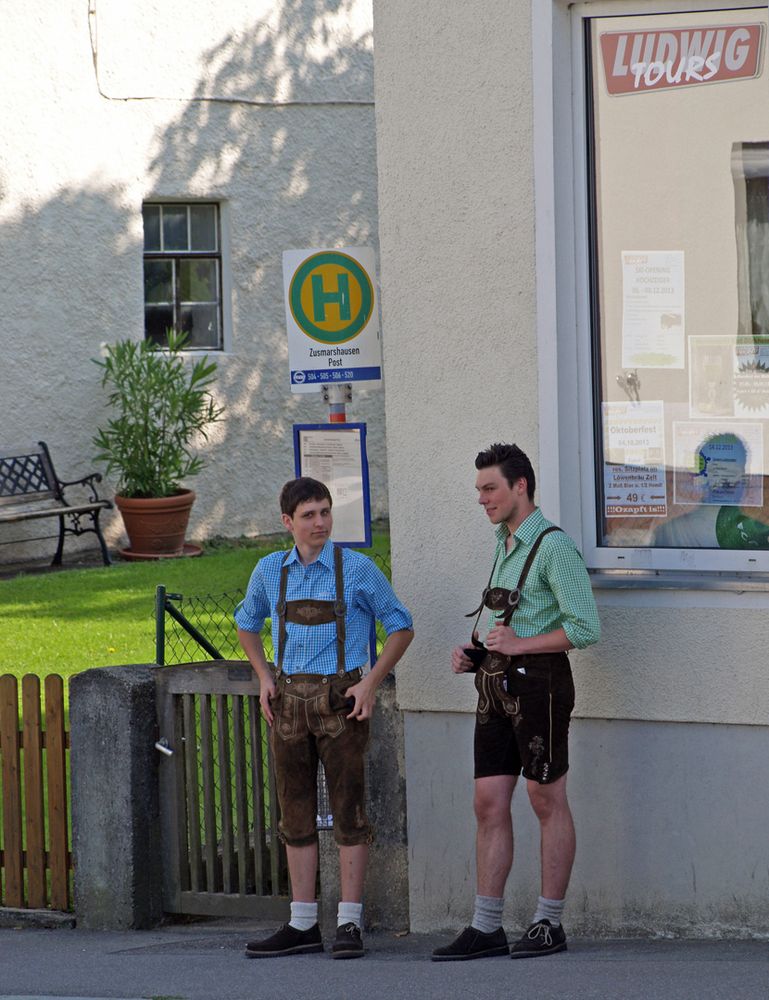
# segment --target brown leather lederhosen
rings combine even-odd
[[[338,844],[348,846],[370,843],[373,833],[365,808],[366,795],[364,758],[369,736],[369,720],[347,720],[350,709],[346,696],[347,689],[361,679],[361,669],[346,671],[345,654],[346,629],[342,549],[334,546],[335,597],[333,601],[312,599],[286,600],[289,568],[287,552],[282,564],[276,613],[278,640],[273,724],[270,735],[280,813],[279,833],[288,845],[300,847],[317,841],[316,815],[318,760],[323,763],[334,821],[334,835]],[[333,675],[302,673],[286,674],[283,668],[287,639],[287,622],[309,626],[336,623],[337,672]]]
[[[487,650],[485,657],[478,667],[475,683],[479,698],[476,713],[477,722],[482,725],[488,721],[494,711],[509,716],[514,726],[519,723],[521,716],[520,698],[508,692],[505,686],[506,679],[511,666],[511,656]],[[474,635],[484,608],[500,612],[496,619],[508,627],[519,604],[522,590],[540,545],[545,535],[562,529],[552,525],[542,531],[532,545],[514,591],[501,587],[492,588],[491,584],[497,564],[495,557],[488,583],[484,589],[480,606],[465,617],[477,616],[473,628]]]

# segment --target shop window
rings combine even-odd
[[[595,458],[595,509],[587,512],[585,550],[595,568],[769,572],[769,73],[766,68],[767,8],[723,6],[718,10],[668,12],[585,18],[588,103],[589,212],[591,275],[592,436]]]
[[[187,349],[222,349],[222,270],[219,207],[216,203],[147,203],[143,204],[144,246],[144,291],[145,337],[161,345],[166,343],[166,332],[170,327],[188,333]]]

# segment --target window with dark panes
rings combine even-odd
[[[145,338],[162,345],[167,343],[167,329],[172,328],[189,334],[186,349],[222,349],[221,262],[219,207],[216,203],[145,203],[143,207],[144,241],[144,274]]]
[[[769,571],[769,84],[766,5],[727,4],[674,11],[677,4],[643,5],[643,13],[631,14],[634,4],[599,5],[612,15],[585,17],[588,82],[588,152],[591,182],[592,344],[596,507],[585,526],[592,566],[610,569]],[[577,9],[593,15],[594,4],[581,4]]]

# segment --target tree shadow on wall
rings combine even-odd
[[[196,94],[158,139],[151,163],[151,197],[210,197],[220,199],[227,220],[232,280],[233,333],[231,351],[221,358],[220,378],[228,400],[228,418],[212,435],[209,467],[199,480],[201,500],[211,487],[220,497],[206,513],[206,530],[227,535],[232,512],[254,504],[253,484],[227,482],[233,454],[265,492],[248,525],[249,533],[275,530],[274,496],[281,482],[293,474],[292,423],[325,421],[326,411],[318,396],[292,396],[289,387],[281,253],[284,249],[320,246],[377,245],[376,172],[371,35],[366,35],[339,48],[329,24],[354,12],[355,0],[290,0],[282,5],[277,27],[257,23],[244,35],[226,37],[206,51]],[[384,422],[382,392],[355,389],[355,418],[368,421],[373,495],[385,496]],[[280,103],[256,104],[240,99],[249,94],[252,100]]]
[[[128,232],[122,191],[67,188],[38,206],[23,205],[12,219],[6,219],[0,227],[0,305],[3,314],[0,337],[2,348],[0,411],[3,443],[16,445],[44,440],[49,444],[56,470],[62,479],[73,479],[95,470],[91,440],[95,425],[103,416],[103,396],[99,386],[99,371],[91,360],[99,356],[101,342],[135,334],[138,323],[125,306],[132,298],[141,309],[141,246],[139,237]]]
[[[0,410],[5,442],[48,441],[60,476],[73,479],[93,470],[92,431],[104,419],[104,397],[94,359],[102,342],[142,335],[142,246],[136,176],[146,175],[144,198],[218,198],[228,214],[232,281],[233,340],[220,361],[219,381],[228,402],[228,418],[202,447],[209,466],[195,482],[201,527],[210,534],[264,533],[276,529],[275,496],[278,485],[293,473],[291,424],[324,421],[327,412],[317,396],[292,396],[289,391],[281,251],[293,247],[376,244],[376,170],[370,34],[340,46],[329,24],[353,14],[355,0],[287,0],[269,30],[258,22],[247,33],[222,37],[200,59],[199,94],[253,94],[256,101],[281,100],[281,106],[192,99],[179,102],[178,115],[157,128],[153,145],[122,168],[118,161],[101,184],[84,166],[82,184],[72,183],[45,201],[35,202],[35,173],[31,172],[29,191],[14,192],[21,205],[0,225],[0,304],[3,308]],[[373,497],[386,495],[382,392],[355,389],[354,418],[368,421]],[[167,115],[167,102],[134,103],[153,116]],[[122,100],[114,102],[116,119],[131,124]],[[104,157],[103,139],[92,134],[95,158]],[[23,135],[7,154],[24,156]],[[0,176],[0,195],[14,187]],[[238,519],[245,510],[251,515],[245,527]]]

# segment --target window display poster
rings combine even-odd
[[[667,515],[667,504],[664,447],[664,401],[641,402],[603,402],[604,444],[604,492],[606,517],[663,517]]]
[[[627,368],[657,368],[680,369],[685,368],[684,251],[622,251],[623,304],[622,313],[622,367]]]
[[[689,338],[689,414],[692,419],[720,416],[769,419],[769,339],[765,337],[693,336]]]
[[[769,338],[758,336],[750,338],[738,338],[734,350],[734,392],[735,416],[769,419]]]
[[[732,417],[734,413],[734,372],[736,339],[732,337],[710,336],[691,336],[689,340],[689,414],[692,419],[720,416]]]
[[[674,503],[685,505],[707,505],[757,507],[763,506],[763,428],[761,424],[744,422],[691,421],[673,423],[674,453]]]
[[[368,466],[366,450],[366,424],[294,425],[295,472],[297,477],[308,476],[324,483],[328,488],[332,498],[333,528],[331,537],[336,544],[359,547],[369,547],[372,541]]]

